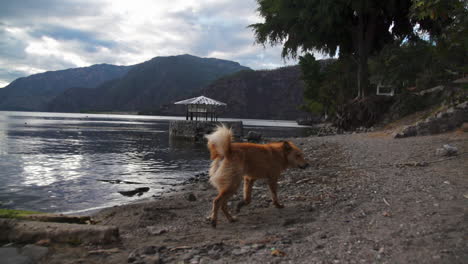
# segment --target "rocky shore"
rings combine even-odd
[[[464,263],[468,258],[468,164],[467,159],[468,135],[460,130],[450,133],[430,136],[395,139],[388,133],[379,132],[319,137],[297,138],[291,139],[303,149],[312,166],[306,170],[288,170],[280,182],[279,197],[286,207],[280,210],[272,206],[266,185],[259,181],[254,187],[252,204],[246,207],[237,215],[238,221],[230,224],[221,215],[217,229],[212,228],[205,220],[216,192],[210,185],[206,175],[199,175],[177,192],[165,195],[155,200],[105,209],[93,216],[93,221],[98,225],[118,227],[120,241],[98,245],[89,243],[49,243],[48,252],[38,263],[274,263]],[[456,148],[457,152],[448,157],[436,150],[447,144]],[[232,201],[231,206],[241,200],[240,192]]]

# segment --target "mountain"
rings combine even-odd
[[[42,111],[47,110],[47,106],[54,97],[60,94],[67,89],[74,87],[94,88],[107,81],[124,76],[133,66],[118,66],[106,64],[99,64],[86,67],[55,71],[51,71],[17,79],[4,88],[0,90],[0,110]]]
[[[233,75],[222,78],[204,88],[200,93],[208,97],[227,103],[227,105],[221,116],[226,117],[231,117],[261,119],[295,119],[305,115],[305,113],[297,109],[303,102],[304,83],[301,79],[301,71],[299,66],[290,66],[273,70],[243,71]]]
[[[220,77],[243,70],[250,69],[235,62],[211,58],[202,58],[190,55],[178,55],[180,56],[157,57],[143,63],[136,65],[124,76],[120,79],[107,82],[94,89],[73,88],[56,97],[49,105],[48,111],[57,111],[74,112],[85,111],[156,111],[166,104],[171,103],[174,99],[188,96]]]

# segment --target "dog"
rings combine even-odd
[[[211,222],[212,226],[216,228],[218,212],[221,209],[228,221],[233,222],[237,220],[229,213],[227,202],[237,191],[244,179],[244,185],[243,200],[237,204],[237,213],[244,206],[250,204],[253,184],[258,179],[265,179],[269,187],[274,206],[278,208],[283,208],[283,205],[279,203],[277,195],[277,182],[281,172],[289,168],[300,168],[304,169],[309,166],[301,150],[291,142],[287,141],[264,144],[242,143],[232,143],[232,131],[223,125],[216,128],[213,133],[205,136],[208,141],[207,146],[210,152],[210,158],[212,161],[209,172],[210,180],[211,184],[217,189],[218,194],[213,201],[211,214],[208,218]]]

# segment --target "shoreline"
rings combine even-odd
[[[455,132],[441,135],[400,139],[396,140],[378,133],[300,138],[290,139],[303,149],[313,166],[305,171],[295,170],[286,171],[279,183],[279,198],[286,208],[278,209],[272,207],[266,185],[260,182],[254,186],[252,203],[236,215],[239,221],[229,224],[221,214],[217,229],[212,228],[205,220],[216,192],[206,178],[183,185],[179,190],[159,199],[102,209],[93,216],[100,225],[119,227],[120,242],[97,247],[88,245],[78,246],[51,246],[52,253],[42,263],[75,263],[79,260],[89,263],[147,263],[151,259],[161,261],[156,263],[263,263],[267,262],[320,263],[396,262],[401,263],[460,263],[468,257],[464,237],[468,224],[464,219],[468,199],[464,196],[468,187],[468,180],[464,174],[468,168],[467,157],[463,154],[442,162],[423,163],[437,159],[435,149],[445,144],[451,144],[457,147],[460,153],[465,153],[468,148],[468,134]],[[231,209],[241,199],[240,191],[229,203]]]
[[[168,189],[166,192],[162,192],[159,196],[152,196],[134,200],[129,202],[121,203],[114,205],[106,205],[100,206],[79,210],[61,212],[53,213],[51,214],[60,214],[72,216],[91,216],[97,215],[100,211],[121,206],[150,202],[160,200],[169,196],[174,195],[180,192],[185,192],[185,186],[189,186],[195,182],[197,182],[201,179],[204,178],[208,179],[208,170],[196,173],[191,177],[187,179],[182,182],[171,186],[172,190]]]

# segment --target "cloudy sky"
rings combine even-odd
[[[288,64],[296,64],[293,60],[284,61],[280,56],[281,47],[264,47],[255,43],[252,31],[246,27],[250,24],[262,21],[256,11],[256,0],[0,0],[0,87],[4,87],[16,78],[46,71],[87,66],[99,63],[107,63],[119,65],[129,65],[142,62],[157,56],[177,55],[186,53],[202,57],[212,57],[237,61],[243,65],[256,69],[274,68]]]

